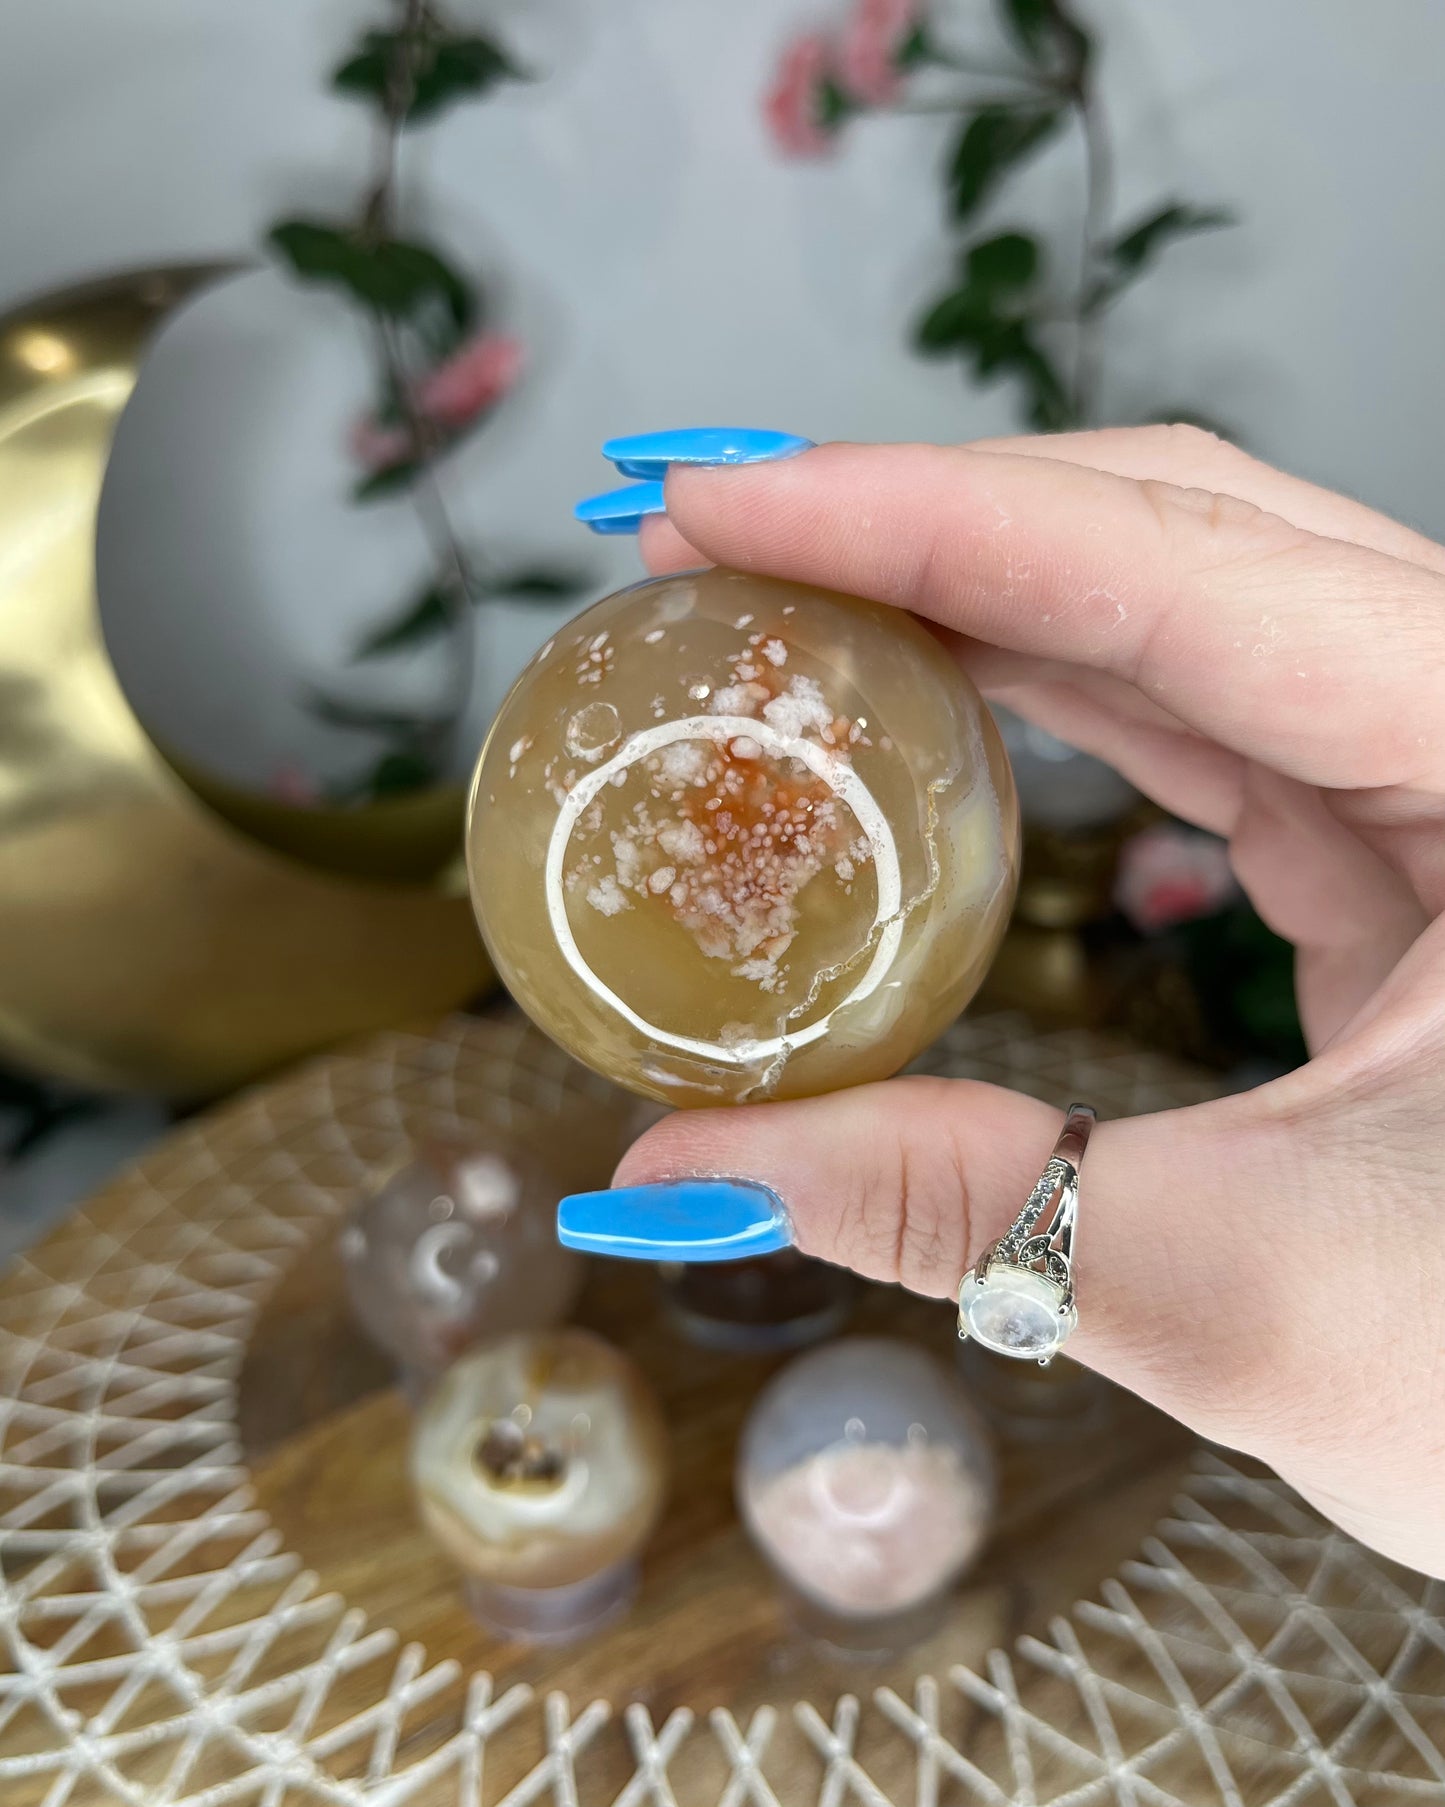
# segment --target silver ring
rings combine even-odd
[[[958,1297],[960,1338],[973,1340],[1002,1355],[1048,1365],[1078,1325],[1073,1275],[1073,1249],[1082,1158],[1098,1114],[1089,1106],[1077,1103],[1070,1105],[1061,1134],[1039,1180],[1009,1231],[986,1249],[961,1282]],[[1054,1209],[1040,1227],[1051,1204]]]

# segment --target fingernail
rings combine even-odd
[[[672,464],[717,465],[745,464],[783,460],[813,447],[814,442],[806,438],[773,430],[741,428],[700,427],[669,430],[614,438],[603,444],[602,453],[625,476],[646,480],[661,479]]]
[[[662,481],[639,482],[585,499],[574,508],[574,517],[598,534],[611,535],[637,533],[643,516],[665,513]]]
[[[572,1195],[560,1201],[557,1219],[558,1238],[564,1246],[593,1253],[642,1260],[700,1263],[728,1261],[774,1253],[792,1245],[791,1229],[782,1202],[769,1188],[753,1182],[710,1179],[695,1179]]]

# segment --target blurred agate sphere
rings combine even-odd
[[[555,1324],[565,1317],[575,1300],[582,1278],[582,1259],[556,1241],[554,1218],[563,1187],[537,1152],[503,1145],[458,1146],[435,1142],[363,1196],[342,1231],[340,1249],[353,1311],[370,1337],[393,1357],[407,1378],[419,1381],[438,1373],[479,1341]]]
[[[989,1440],[958,1379],[922,1350],[896,1340],[846,1337],[797,1359],[763,1391],[745,1427],[737,1469],[737,1495],[744,1524],[795,1602],[803,1626],[831,1643],[860,1649],[899,1648],[928,1631],[944,1597],[983,1544],[993,1521],[994,1469]]]

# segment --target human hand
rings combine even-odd
[[[710,561],[836,588],[907,608],[945,630],[983,692],[1112,764],[1169,811],[1226,837],[1237,876],[1266,922],[1296,946],[1299,1002],[1313,1056],[1304,1068],[1241,1097],[1099,1126],[1086,1161],[1076,1279],[1082,1314],[1069,1351],[1219,1442],[1261,1456],[1335,1521],[1385,1554],[1445,1577],[1445,691],[1445,550],[1368,509],[1276,472],[1194,429],[1115,431],[954,447],[832,445],[774,464],[670,472],[666,516],[643,521],[643,551],[655,571]],[[909,1078],[810,1100],[671,1116],[632,1147],[614,1179],[623,1188],[709,1173],[756,1179],[785,1201],[800,1249],[925,1293],[946,1297],[1027,1196],[1058,1129],[1057,1112],[985,1084]]]

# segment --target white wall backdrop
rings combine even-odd
[[[575,539],[566,514],[574,498],[609,481],[595,447],[606,434],[694,420],[773,424],[820,438],[962,438],[1009,427],[1008,395],[970,392],[953,367],[916,362],[904,349],[905,327],[947,260],[934,162],[946,126],[928,119],[866,121],[829,164],[780,165],[765,136],[758,103],[782,43],[829,0],[554,0],[452,0],[457,14],[487,18],[547,80],[450,115],[416,137],[407,167],[449,244],[502,277],[506,314],[533,354],[525,387],[454,465],[449,488],[468,526],[528,547],[591,554],[600,577],[632,570],[630,546]],[[1116,130],[1123,215],[1168,192],[1237,207],[1243,227],[1177,247],[1118,315],[1110,339],[1111,394],[1121,402],[1194,404],[1235,425],[1254,450],[1445,536],[1445,103],[1445,5],[1436,0],[1094,0]],[[353,193],[367,166],[365,110],[328,94],[324,76],[351,34],[378,11],[362,0],[3,0],[0,13],[0,304],[116,266],[246,250],[283,209],[327,206]],[[167,407],[197,414],[169,463],[159,427],[132,492],[153,499],[147,535],[211,508],[205,485],[236,497],[250,556],[227,563],[198,533],[184,556],[171,548],[168,582],[266,590],[272,620],[295,623],[308,658],[350,628],[315,623],[375,614],[395,573],[340,515],[299,505],[341,483],[341,463],[304,484],[286,445],[338,443],[357,401],[352,350],[310,388],[273,379],[238,409],[235,369],[208,376],[196,342]],[[1030,175],[1026,204],[1045,224],[1073,207],[1078,173],[1073,147],[1056,146]],[[349,344],[343,310],[319,301],[297,330]],[[154,579],[160,554],[146,550],[132,580]],[[985,0],[957,0],[960,17],[983,18]],[[195,471],[197,443],[216,448],[208,471]],[[522,641],[541,631],[526,619],[503,631]],[[275,457],[250,456],[253,433]]]

